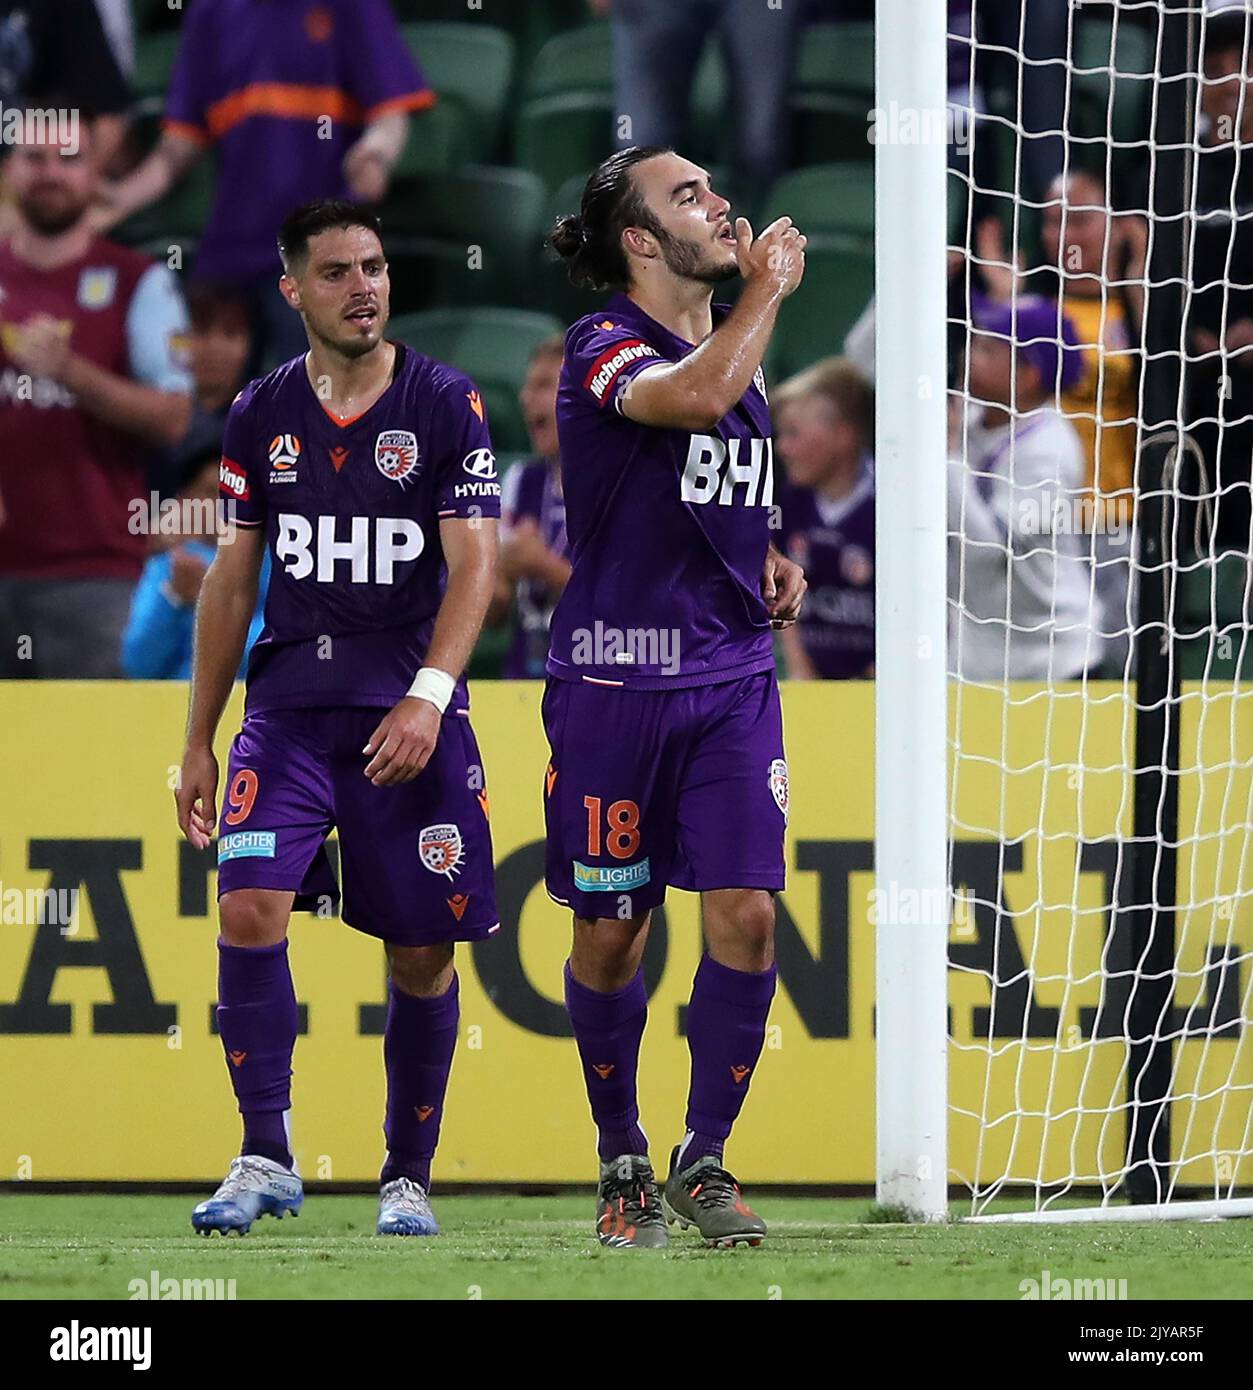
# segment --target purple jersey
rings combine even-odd
[[[166,127],[217,152],[214,204],[199,244],[196,272],[199,279],[245,284],[279,270],[275,237],[285,214],[310,199],[348,196],[342,167],[345,154],[368,123],[392,112],[421,110],[437,99],[411,56],[387,0],[196,0],[182,21],[183,33],[167,96]]]
[[[821,679],[860,677],[874,661],[874,574],[875,528],[873,467],[867,459],[860,477],[849,494],[832,502],[810,488],[785,488],[781,500],[783,531],[780,548],[805,569],[808,588],[797,628],[802,644]]]
[[[523,519],[534,522],[546,547],[563,558],[568,554],[565,506],[559,473],[547,459],[537,458],[516,465],[508,470],[502,483],[502,540],[510,529]],[[516,628],[501,672],[506,680],[543,678],[548,650],[548,632],[556,597],[539,580],[524,578],[515,586]]]
[[[573,574],[553,613],[548,671],[559,679],[654,689],[718,683],[774,668],[771,624],[760,590],[774,496],[770,416],[760,372],[735,408],[708,433],[645,426],[628,419],[621,411],[621,395],[636,374],[661,362],[679,362],[694,347],[662,326],[621,293],[602,310],[575,323],[567,334],[556,409]],[[715,305],[715,328],[729,310]]]
[[[366,412],[341,425],[327,412],[309,381],[303,356],[294,359],[242,390],[230,410],[223,445],[220,488],[240,526],[265,526],[273,564],[263,631],[249,658],[247,707],[249,711],[302,706],[390,706],[406,694],[425,657],[447,577],[438,524],[445,518],[499,517],[499,488],[482,399],[469,377],[398,343],[393,380]],[[458,713],[468,705],[464,683],[460,682],[449,709]]]

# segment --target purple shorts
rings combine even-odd
[[[477,743],[466,716],[446,714],[432,758],[416,779],[393,787],[375,787],[365,778],[363,747],[386,712],[383,708],[318,708],[249,713],[232,745],[217,845],[219,895],[244,887],[295,891],[297,909],[329,909],[339,895],[324,841],[333,828],[338,828],[344,921],[356,929],[402,946],[484,938],[498,929],[487,796]]]
[[[633,917],[663,903],[667,886],[694,891],[734,888],[783,889],[785,877],[784,844],[788,802],[788,782],[777,679],[772,670],[719,684],[662,691],[646,691],[549,679],[541,711],[552,754],[545,782],[546,884],[549,894],[584,919]]]

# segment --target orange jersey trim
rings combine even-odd
[[[367,412],[362,411],[348,417],[341,417],[334,412],[322,402],[323,411],[338,427],[345,428],[351,425],[361,418]]]
[[[203,147],[209,146],[212,142],[211,136],[202,128],[191,123],[179,121],[167,118],[163,122],[163,130],[184,137]]]
[[[221,139],[239,124],[255,116],[265,116],[314,121],[327,117],[355,125],[364,125],[378,113],[390,110],[413,109],[433,104],[436,94],[428,89],[391,99],[368,110],[342,88],[275,82],[250,84],[212,104],[206,112],[206,126],[212,139]]]

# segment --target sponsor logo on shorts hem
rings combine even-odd
[[[588,866],[573,860],[573,875],[576,888],[584,892],[621,892],[642,887],[651,881],[650,861],[647,857],[633,864],[606,866]]]
[[[218,842],[218,862],[247,857],[257,857],[274,858],[276,850],[276,833],[263,831],[242,831],[230,833],[221,837]]]

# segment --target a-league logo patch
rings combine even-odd
[[[419,454],[416,436],[412,431],[392,430],[380,433],[376,438],[375,453],[375,463],[381,473],[392,481],[401,482],[414,472],[418,464]]]
[[[423,866],[433,873],[440,874],[451,880],[460,869],[464,859],[464,850],[461,832],[456,824],[439,824],[426,827],[420,832],[418,840],[418,853]]]
[[[773,759],[769,767],[768,782],[771,793],[786,822],[788,818],[789,806],[789,779],[786,761],[782,759]]]

